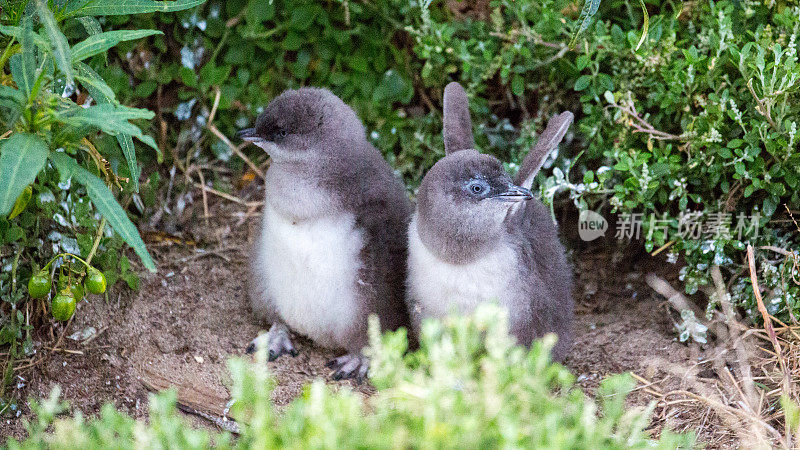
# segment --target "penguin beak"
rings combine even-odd
[[[496,195],[492,197],[501,201],[508,202],[520,202],[529,200],[533,198],[532,192],[528,189],[518,186],[514,185],[510,185],[507,190]]]
[[[236,137],[245,141],[250,142],[260,142],[265,140],[256,134],[255,128],[248,128],[239,131],[236,133]]]

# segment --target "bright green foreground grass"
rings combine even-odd
[[[373,358],[371,380],[378,392],[369,399],[343,388],[334,393],[322,380],[314,383],[280,415],[269,399],[275,383],[262,359],[254,364],[238,358],[229,362],[233,380],[232,393],[236,400],[231,413],[243,429],[239,437],[192,428],[176,411],[174,392],[151,396],[149,423],[136,421],[107,404],[98,418],[88,419],[81,416],[55,418],[65,408],[55,393],[49,400],[33,405],[38,416],[28,425],[29,437],[25,442],[8,441],[9,448],[197,448],[210,446],[248,448],[485,448],[489,447],[562,448],[665,448],[690,447],[693,437],[663,432],[658,442],[650,439],[644,430],[649,424],[650,410],[624,409],[624,399],[634,385],[627,374],[609,378],[600,386],[597,401],[586,397],[574,384],[574,377],[562,366],[549,362],[548,352],[555,340],[549,336],[529,350],[515,346],[507,333],[506,313],[489,305],[470,317],[454,318],[443,324],[433,322],[426,324],[420,350],[407,354],[405,332],[379,335],[373,322],[370,351]]]

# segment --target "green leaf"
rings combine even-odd
[[[121,42],[138,39],[156,34],[164,34],[160,31],[156,30],[114,30],[90,36],[86,39],[76,44],[72,48],[72,62],[81,61],[95,55],[102,53],[115,46]]]
[[[17,39],[17,40],[21,40],[23,31],[21,27],[0,25],[0,34],[11,36]],[[44,49],[49,49],[50,45],[48,41],[38,34],[34,33],[32,34],[34,42],[39,48]]]
[[[98,104],[111,103],[116,103],[115,95],[111,87],[109,87],[100,75],[83,62],[78,62],[76,65],[77,73],[76,78],[81,84],[97,102]]]
[[[131,246],[140,258],[145,267],[151,272],[155,272],[155,265],[146,248],[136,228],[115,198],[111,191],[101,179],[77,164],[75,160],[64,153],[54,152],[49,156],[63,177],[74,177],[77,182],[85,186],[88,194],[92,201],[99,211],[107,220],[116,233],[120,235],[127,244]]]
[[[15,89],[9,86],[0,85],[0,99],[4,98],[8,98],[21,105],[23,105],[25,101],[25,97],[23,93],[19,89]]]
[[[139,193],[139,170],[137,162],[134,144],[130,134],[122,133],[116,136],[118,142],[126,159],[131,176],[131,182],[135,193]]]
[[[188,9],[203,4],[206,0],[186,0],[164,1],[142,0],[85,0],[83,1],[74,1],[68,2],[64,14],[65,18],[85,15],[92,16],[104,16],[138,14],[156,12],[173,12]]]
[[[51,50],[57,66],[61,72],[65,75],[67,83],[71,83],[74,79],[74,75],[71,60],[71,52],[66,38],[59,28],[51,10],[49,9],[45,0],[37,0],[36,5],[39,17],[51,42]]]
[[[29,202],[31,198],[32,194],[32,187],[28,184],[23,190],[18,197],[15,202],[11,212],[8,217],[9,221],[14,218],[20,214],[25,208]]]
[[[290,28],[301,31],[303,31],[309,28],[313,22],[318,12],[318,7],[310,6],[301,6],[293,8],[289,23]]]
[[[128,120],[139,119],[152,119],[155,114],[151,111],[144,109],[132,108],[108,103],[92,106],[88,108],[76,107],[55,113],[55,117],[58,121],[69,125],[78,126],[90,126],[98,128],[107,134],[115,136],[121,133],[127,133],[138,137],[142,135],[141,130],[136,126],[128,122]]]
[[[33,182],[45,163],[49,152],[47,144],[42,139],[35,135],[24,133],[15,133],[0,146],[0,177],[3,181],[0,185],[0,216],[6,216],[14,205],[16,200],[24,188]]]
[[[102,28],[99,22],[95,18],[88,16],[78,17],[78,19],[81,23],[86,31],[90,36],[96,35],[102,33]]]
[[[88,126],[97,128],[110,135],[115,136],[122,134],[127,134],[138,139],[155,150],[159,156],[159,162],[163,157],[153,138],[142,133],[141,129],[127,121],[135,119],[151,119],[155,116],[152,111],[145,109],[133,108],[111,103],[94,105],[88,108],[76,107],[55,113],[56,120],[62,123],[76,127]]]
[[[776,196],[769,196],[764,199],[762,206],[763,208],[763,212],[766,217],[771,217],[776,211],[779,200]]]
[[[397,102],[408,103],[413,95],[413,87],[410,81],[404,78],[401,74],[394,70],[388,70],[373,92],[373,101],[377,103],[382,103],[386,102],[390,103]]]
[[[648,35],[649,29],[649,15],[645,5],[644,0],[639,0],[643,13],[643,25],[642,34],[640,39],[635,49],[637,51],[643,43]]]
[[[513,94],[519,96],[524,93],[524,80],[522,76],[516,73],[512,78],[511,88]]]
[[[25,98],[29,95],[33,85],[33,81],[27,72],[23,55],[20,53],[12,56],[9,60],[9,67],[11,72],[12,78]]]
[[[575,83],[574,88],[576,91],[581,91],[587,88],[589,85],[591,81],[591,76],[589,75],[583,75],[577,79]]]
[[[31,18],[27,17],[23,20],[22,31],[20,38],[20,47],[21,51],[23,76],[25,77],[25,85],[24,92],[29,95],[32,91],[37,77],[36,71],[37,65],[37,54],[33,36],[34,35]]]
[[[781,394],[780,403],[785,415],[785,421],[789,429],[796,434],[800,429],[800,406],[795,402],[786,394]]]
[[[580,24],[578,28],[573,35],[569,45],[569,49],[574,49],[577,40],[581,33],[587,29],[593,17],[596,13],[602,0],[586,0],[583,7],[579,18]]]
[[[585,55],[580,55],[576,60],[576,66],[579,71],[582,71],[589,64],[590,60],[589,61],[589,56],[584,54]]]

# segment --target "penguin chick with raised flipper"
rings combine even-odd
[[[309,338],[319,346],[345,349],[348,354],[330,361],[336,379],[354,377],[362,380],[368,371],[368,362],[360,352],[367,343],[367,319],[369,314],[377,314],[382,329],[395,329],[409,324],[404,299],[406,232],[412,208],[402,184],[376,148],[367,141],[364,127],[352,109],[326,89],[302,88],[286,91],[274,99],[258,117],[254,128],[240,131],[238,136],[264,149],[271,156],[271,165],[265,176],[266,193],[261,234],[256,242],[251,263],[249,294],[252,307],[257,316],[272,324],[269,332],[256,338],[249,348],[249,353],[260,345],[267,345],[270,361],[284,354],[298,354],[290,339],[290,329]]]
[[[475,151],[466,93],[458,83],[449,83],[444,93],[444,138],[446,155],[426,173],[418,191],[417,208],[409,226],[407,301],[414,329],[418,334],[421,320],[429,317],[440,318],[452,312],[469,313],[480,303],[495,301],[508,309],[511,332],[522,345],[529,346],[534,339],[551,332],[558,334],[558,341],[553,351],[553,358],[561,361],[570,348],[574,303],[572,296],[572,272],[549,211],[530,191],[533,179],[546,157],[562,139],[574,116],[567,111],[551,119],[536,145],[526,157],[515,183],[505,171],[500,160]]]

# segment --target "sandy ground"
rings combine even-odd
[[[154,376],[197,387],[220,398],[228,398],[226,360],[230,355],[242,355],[247,345],[265,325],[257,322],[249,313],[245,287],[249,242],[257,226],[258,218],[237,219],[233,205],[217,204],[212,208],[212,233],[205,232],[204,252],[183,244],[151,243],[150,247],[160,269],[156,274],[142,273],[139,292],[123,292],[117,288],[107,304],[100,296],[82,302],[65,336],[94,327],[99,333],[87,343],[65,338],[61,347],[68,349],[70,353],[39,348],[39,353],[48,355],[43,362],[20,373],[21,397],[46,397],[54,384],[58,384],[74,409],[92,415],[107,401],[137,418],[146,417],[148,391],[142,381]],[[575,374],[581,387],[591,394],[602,378],[610,374],[631,371],[649,378],[659,375],[657,364],[666,361],[685,364],[694,358],[688,347],[676,341],[672,323],[665,304],[644,282],[644,273],[665,266],[657,261],[612,257],[617,250],[593,249],[572,252],[577,283],[576,295],[577,305],[576,342],[565,364]],[[314,347],[309,341],[294,337],[301,355],[295,358],[284,357],[268,364],[278,381],[273,400],[279,405],[284,405],[300,394],[303,386],[313,379],[322,378],[335,385],[346,385],[368,394],[371,387],[348,381],[333,381],[324,363],[338,353]],[[24,409],[18,418],[2,418],[0,437],[22,435],[22,420],[28,412]],[[643,391],[638,391],[629,399],[632,405],[645,405],[654,399]],[[202,217],[194,221],[201,227]],[[192,418],[200,424],[204,419]]]

